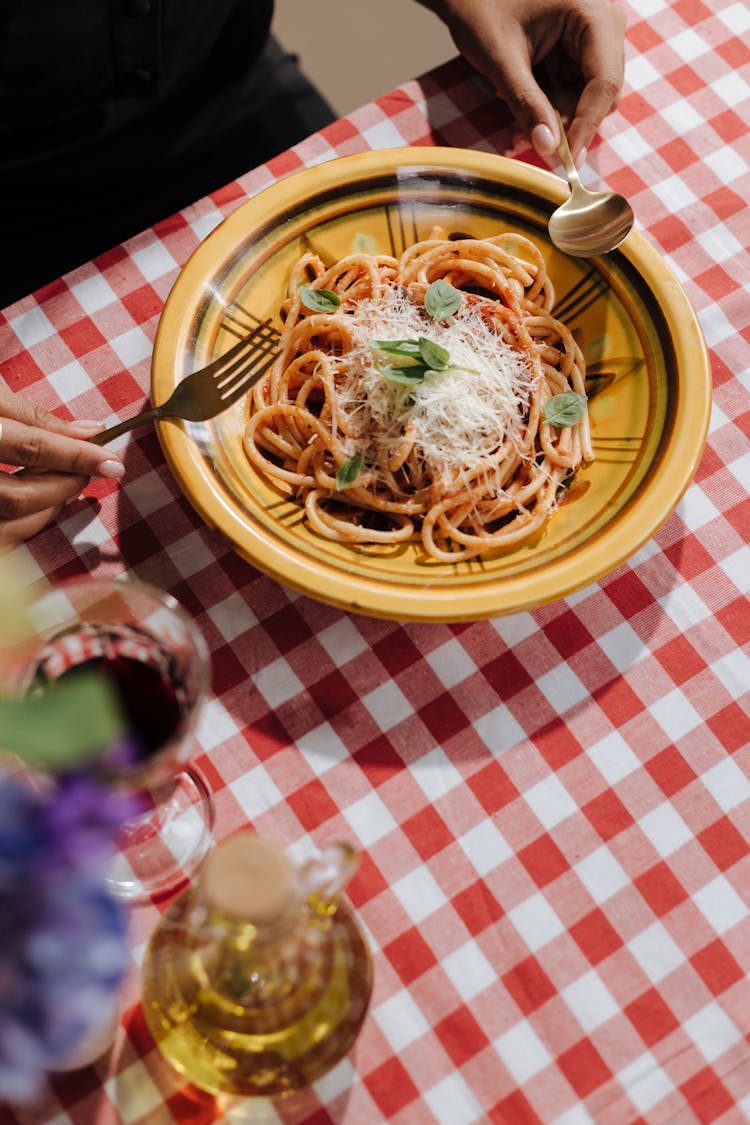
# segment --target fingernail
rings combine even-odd
[[[555,151],[556,147],[553,135],[549,127],[545,124],[539,123],[531,131],[530,138],[535,149],[539,155],[544,156],[549,155]]]
[[[124,476],[125,468],[122,462],[114,460],[105,460],[99,464],[97,472],[101,476],[112,479],[118,479]]]
[[[587,155],[587,151],[586,146],[580,149],[575,158],[575,163],[577,168],[582,168],[585,162]]]
[[[99,432],[104,428],[104,423],[97,420],[75,420],[70,423],[74,428],[85,433],[91,433],[91,434]]]

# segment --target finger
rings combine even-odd
[[[555,152],[559,141],[558,125],[554,110],[548,98],[534,77],[529,43],[526,37],[513,29],[509,29],[502,45],[498,44],[489,64],[484,66],[484,72],[493,84],[498,94],[507,105],[521,129],[530,139],[538,154],[546,157]]]
[[[22,542],[30,538],[54,520],[64,505],[59,505],[16,520],[0,520],[0,543],[17,543]]]
[[[614,4],[610,6],[612,16],[606,29],[599,24],[591,27],[584,38],[581,51],[580,64],[585,83],[574,112],[568,135],[570,145],[575,157],[580,157],[581,150],[588,147],[607,115],[615,109],[620,99],[624,77],[624,13]]]
[[[65,421],[42,406],[31,402],[22,396],[0,387],[0,418],[12,419],[28,426],[66,435],[84,438],[101,431],[104,427],[102,422],[93,420],[79,420]]]
[[[47,510],[59,507],[80,493],[90,479],[86,476],[47,472],[22,472],[11,474],[0,474],[0,522],[5,523],[15,521]]]
[[[27,424],[21,421],[6,418],[0,422],[0,462],[33,469],[39,468],[81,475],[88,477],[95,476],[117,479],[124,475],[124,467],[121,460],[105,449],[88,442]]]

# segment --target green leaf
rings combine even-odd
[[[337,294],[329,290],[323,289],[317,289],[307,286],[299,286],[298,291],[302,304],[310,311],[321,313],[327,313],[334,312],[339,306],[341,302]]]
[[[429,316],[435,319],[443,319],[455,313],[459,306],[462,298],[462,293],[445,280],[440,279],[431,283],[426,292],[424,300],[424,306]]]
[[[0,749],[15,754],[31,766],[56,769],[76,765],[94,757],[123,733],[124,723],[114,688],[98,673],[82,671],[59,685],[48,689],[41,696],[18,698],[0,698]]]
[[[420,337],[418,342],[420,355],[425,364],[432,369],[436,371],[444,370],[449,365],[450,355],[447,349],[436,343],[424,337]]]
[[[360,253],[364,254],[377,255],[379,251],[378,245],[374,237],[364,233],[360,232],[355,235],[352,248],[354,253]]]
[[[336,475],[336,486],[339,491],[343,491],[348,486],[354,482],[358,476],[361,468],[362,460],[361,454],[355,454],[344,462],[339,468]]]
[[[379,368],[379,372],[384,379],[396,385],[411,387],[422,383],[427,375],[434,373],[432,369],[425,365],[415,365],[404,367],[386,366]]]
[[[419,341],[407,339],[389,341],[377,340],[371,341],[371,348],[378,350],[387,354],[419,360],[421,352]]]
[[[573,392],[567,392],[550,397],[545,404],[544,411],[544,421],[559,428],[569,427],[577,423],[584,416],[587,406],[587,399],[586,395]]]

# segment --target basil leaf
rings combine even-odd
[[[420,337],[418,342],[419,350],[422,359],[426,365],[434,370],[439,371],[443,370],[449,365],[450,355],[447,349],[436,343],[424,337]]]
[[[379,368],[379,372],[383,378],[392,383],[398,385],[412,387],[422,383],[427,375],[433,373],[432,369],[425,365],[419,365],[415,364],[407,367],[400,367],[388,366]]]
[[[299,286],[298,291],[302,304],[310,311],[321,313],[327,313],[335,311],[339,306],[341,302],[337,294],[329,290],[323,289],[316,289],[306,286]]]
[[[371,347],[388,354],[399,356],[419,359],[421,352],[419,342],[409,339],[386,341],[377,340],[371,341]]]
[[[360,253],[364,254],[377,255],[379,251],[377,242],[373,236],[360,232],[355,235],[352,247],[353,253]]]
[[[424,306],[429,316],[435,319],[442,319],[455,313],[461,303],[462,293],[445,280],[439,279],[429,285],[424,298]]]
[[[579,422],[586,412],[587,400],[586,395],[573,392],[566,392],[551,397],[545,404],[544,411],[544,421],[559,428],[569,427]]]
[[[343,463],[339,468],[336,475],[336,486],[339,491],[343,490],[349,485],[354,482],[359,474],[362,462],[362,454],[355,454]]]

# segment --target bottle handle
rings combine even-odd
[[[337,899],[348,883],[359,865],[360,853],[350,845],[345,843],[337,843],[328,846],[316,857],[312,858],[302,865],[299,871],[300,886],[303,898],[325,912],[335,908]]]

